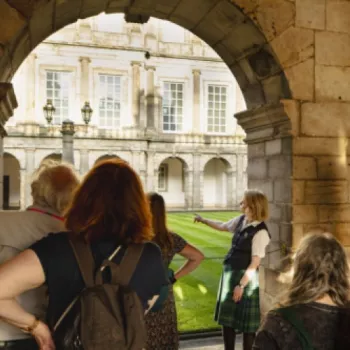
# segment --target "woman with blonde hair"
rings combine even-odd
[[[29,349],[51,350],[55,348],[51,331],[56,323],[68,306],[84,289],[84,279],[70,242],[75,239],[85,244],[96,268],[94,272],[115,251],[113,262],[119,264],[127,253],[129,244],[139,244],[144,246],[135,270],[130,276],[128,287],[137,294],[146,312],[164,285],[168,285],[168,279],[164,269],[159,248],[149,241],[153,238],[151,213],[140,179],[133,169],[126,163],[120,160],[110,160],[99,163],[92,168],[76,191],[73,199],[65,215],[65,222],[67,231],[46,237],[0,267],[0,318],[32,335],[32,345],[24,348]],[[19,294],[44,284],[48,285],[49,302],[46,320],[38,320],[36,315],[26,310],[18,304],[16,298]]]
[[[255,341],[253,349],[286,350],[312,349],[325,350],[341,350],[350,349],[350,338],[348,334],[350,329],[349,294],[350,290],[349,277],[349,268],[346,254],[341,244],[329,232],[320,234],[311,234],[305,237],[296,251],[290,275],[291,281],[285,296],[280,303],[280,308],[269,312],[260,328]]]
[[[173,284],[179,279],[196,269],[204,258],[203,254],[196,248],[188,243],[180,236],[172,232],[167,228],[166,221],[166,211],[165,202],[162,196],[156,193],[150,193],[148,196],[150,204],[153,221],[154,242],[158,244],[162,252],[163,263],[167,269],[176,254],[178,254],[186,259],[185,264],[173,274],[170,272],[170,280]],[[157,312],[150,312],[146,317],[146,326],[148,335],[147,350],[177,350],[179,346],[176,309],[172,285],[170,286],[168,297],[164,303],[163,308]]]
[[[260,324],[259,281],[258,269],[261,260],[265,255],[265,249],[270,239],[270,235],[267,227],[264,221],[268,218],[268,202],[266,196],[261,192],[257,190],[247,190],[244,194],[243,198],[240,204],[243,215],[226,222],[218,222],[205,219],[198,215],[195,216],[195,222],[200,222],[220,231],[227,231],[233,233],[232,244],[230,249],[224,260],[223,272],[218,293],[217,305],[215,315],[215,320],[222,326],[225,350],[235,350],[235,343],[236,333],[243,332],[243,346],[244,350],[251,350],[254,340],[256,332]]]

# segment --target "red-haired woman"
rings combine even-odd
[[[69,235],[78,235],[90,243],[96,266],[100,265],[105,258],[109,257],[116,247],[122,246],[113,261],[119,264],[129,244],[146,242],[153,239],[151,215],[148,201],[144,193],[138,176],[128,164],[120,160],[114,159],[99,163],[89,172],[76,192],[70,207],[65,215],[67,232],[51,235],[36,243],[30,248],[0,267],[0,317],[22,329],[30,329],[41,350],[55,349],[49,328],[43,321],[37,322],[35,315],[27,312],[15,301],[15,297],[27,290],[34,288],[46,283],[49,291],[49,302],[47,320],[50,326],[54,325],[65,309],[84,287],[83,280],[69,240]],[[154,243],[145,243],[143,252],[129,285],[138,295],[146,311],[149,306],[149,302],[160,293],[161,288],[168,283],[159,248]],[[34,339],[32,349],[37,349]]]
[[[166,212],[165,203],[163,197],[156,193],[150,193],[149,198],[153,220],[154,242],[158,244],[162,251],[163,260],[166,267],[168,268],[175,254],[183,256],[186,260],[185,264],[169,278],[172,283],[196,269],[204,257],[200,251],[188,243],[180,236],[168,230],[166,223]],[[179,344],[177,326],[177,316],[172,286],[170,288],[168,296],[161,311],[148,313],[146,317],[146,323],[148,336],[147,347],[148,350],[175,350],[179,348]]]

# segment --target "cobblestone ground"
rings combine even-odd
[[[182,341],[180,344],[180,350],[224,350],[224,346],[221,337],[216,338],[200,339],[194,340]],[[242,350],[242,341],[240,336],[237,336],[237,343],[236,350]]]

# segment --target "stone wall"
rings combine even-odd
[[[291,124],[282,104],[269,105],[249,111],[237,114],[238,123],[247,131],[246,141],[248,145],[248,187],[260,189],[265,193],[269,201],[270,218],[267,222],[271,237],[271,241],[268,247],[266,256],[263,260],[260,272],[262,301],[262,308],[264,312],[268,310],[274,299],[278,294],[280,287],[276,282],[276,276],[282,265],[282,260],[285,256],[287,249],[292,245],[292,174],[293,168],[292,164],[293,144],[291,134]]]

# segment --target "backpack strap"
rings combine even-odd
[[[128,247],[120,264],[119,263],[120,271],[120,277],[122,285],[128,286],[127,285],[129,284],[132,277],[139,261],[143,252],[144,246],[144,244],[132,244],[128,246]]]
[[[70,237],[69,240],[75,256],[82,276],[84,281],[85,286],[88,288],[93,287],[95,284],[94,276],[95,268],[95,264],[90,245],[85,242],[84,240],[79,237]]]
[[[293,326],[297,333],[298,338],[302,346],[302,350],[314,350],[310,337],[305,328],[304,325],[301,320],[296,314],[294,309],[293,306],[289,306],[291,307],[287,307],[276,309],[275,311],[281,315],[281,316]]]

